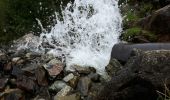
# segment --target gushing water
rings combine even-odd
[[[107,65],[110,59],[110,56],[113,45],[118,42],[118,38],[120,34],[121,30],[121,25],[122,19],[119,10],[118,5],[118,1],[116,0],[75,0],[73,4],[72,3],[68,3],[65,9],[62,10],[62,20],[58,18],[58,14],[56,12],[56,21],[57,21],[56,25],[52,28],[51,32],[47,33],[45,32],[40,35],[39,50],[42,51],[46,51],[55,55],[58,56],[64,55],[66,58],[67,69],[70,69],[70,66],[75,64],[85,66],[92,66],[96,68],[99,73],[103,71],[105,66]]]

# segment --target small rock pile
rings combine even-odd
[[[104,85],[108,80],[104,79],[103,76],[99,75],[93,67],[83,67],[78,65],[74,65],[70,66],[76,71],[66,71],[65,68],[66,66],[64,62],[62,62],[62,59],[53,56],[48,54],[41,54],[29,51],[30,50],[21,50],[17,51],[11,50],[2,50],[1,48],[0,53],[0,100],[55,100],[94,100]],[[114,73],[110,71],[114,71],[114,69],[110,66],[108,66],[109,72],[110,76],[114,74]],[[112,63],[115,64],[116,66],[116,63]],[[119,63],[118,66],[119,68]]]

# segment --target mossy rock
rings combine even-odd
[[[134,28],[130,28],[126,30],[125,30],[121,37],[122,40],[129,42],[135,42],[135,38],[137,37],[141,37],[149,42],[153,42],[156,41],[157,38],[155,34],[152,32],[147,31],[142,29],[138,27],[132,27]]]

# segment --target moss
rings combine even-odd
[[[139,15],[138,17],[134,12],[135,11],[128,11],[126,15],[125,20],[130,21],[134,21],[138,19],[139,19]]]
[[[154,41],[157,39],[156,35],[152,32],[146,31],[147,30],[142,30],[142,29],[138,27],[134,27],[126,30],[124,30],[126,31],[122,34],[121,39],[129,42],[132,42],[134,37],[137,36],[141,36],[145,38],[150,41]]]
[[[134,27],[136,28],[131,28],[126,30],[123,34],[122,38],[124,39],[122,40],[128,41],[133,37],[140,34],[141,30],[140,28]]]

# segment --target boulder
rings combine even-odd
[[[126,64],[124,69],[120,70],[105,87],[100,94],[97,99],[98,100],[156,100],[158,96],[156,91],[160,91],[164,93],[165,88],[164,85],[166,84],[168,88],[170,85],[170,50],[153,50],[149,51],[139,51],[137,55],[132,57]]]
[[[151,15],[144,18],[140,20],[138,24],[144,28],[146,30],[148,30],[158,34],[170,34],[170,23],[169,25],[170,21],[170,5],[168,5],[156,11]]]
[[[151,43],[135,44],[129,44],[122,43],[114,45],[113,49],[112,47],[111,58],[114,58],[120,61],[125,62],[129,59],[134,49],[140,49],[144,51],[149,50],[159,50],[163,49],[166,50],[170,50],[170,43]]]

